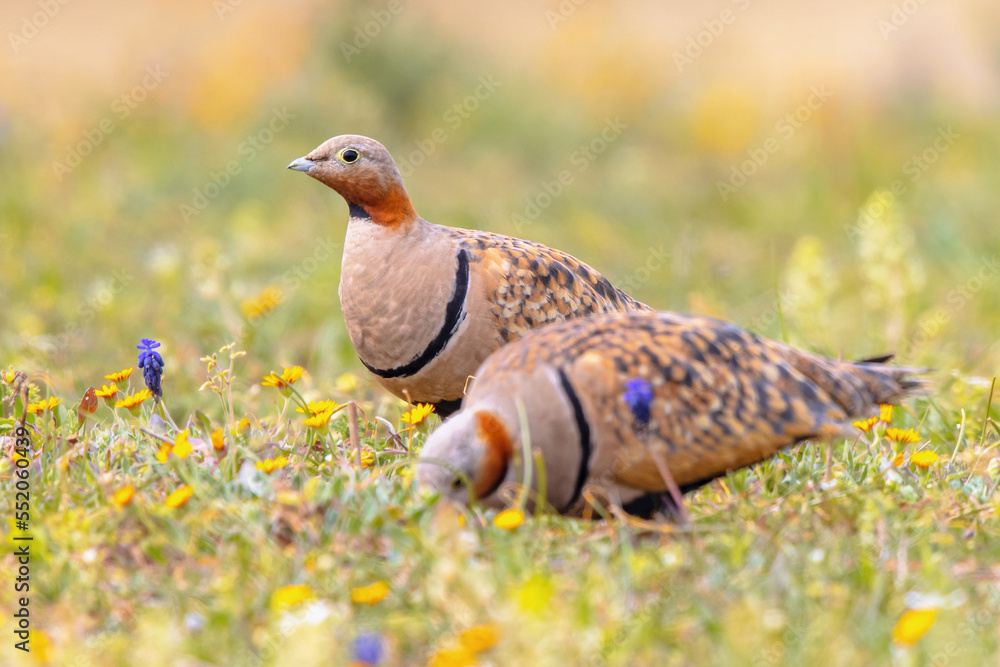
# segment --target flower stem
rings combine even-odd
[[[357,424],[357,403],[352,400],[348,402],[349,433],[350,441],[356,452],[357,466],[360,472],[362,466],[362,454],[360,438],[358,433]]]
[[[231,390],[233,368],[234,366],[234,357],[230,354],[230,362],[229,371],[225,379],[226,384],[228,409],[229,423],[234,424],[235,420],[232,396],[232,388]]]
[[[180,431],[179,427],[177,426],[169,412],[166,408],[165,404],[162,399],[156,398],[156,403],[160,408],[161,412],[174,429],[176,433]]]

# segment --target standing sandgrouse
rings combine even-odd
[[[343,255],[339,294],[348,333],[363,364],[388,391],[407,400],[435,404],[438,413],[447,416],[459,406],[469,377],[494,350],[535,328],[556,321],[609,312],[650,310],[612,285],[596,271],[566,253],[532,242],[490,233],[434,225],[416,215],[395,162],[381,143],[363,136],[345,135],[331,138],[304,157],[294,160],[287,168],[304,172],[338,192],[348,203],[350,216]]]
[[[669,487],[660,471],[664,466],[681,491],[693,489],[734,469],[760,462],[783,448],[808,439],[830,439],[846,433],[851,419],[870,415],[878,404],[894,403],[922,388],[923,382],[910,376],[919,371],[872,362],[835,362],[747,332],[731,324],[708,318],[668,313],[643,312],[603,315],[555,324],[535,332],[495,353],[478,371],[459,412],[431,434],[421,454],[417,475],[419,485],[466,503],[473,496],[488,506],[502,506],[501,485],[522,480],[521,456],[524,437],[544,456],[547,502],[562,513],[577,514],[585,508],[584,488],[625,507],[644,504],[647,494],[661,494]]]

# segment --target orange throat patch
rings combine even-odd
[[[486,450],[483,455],[474,483],[473,490],[477,499],[485,498],[495,492],[506,475],[513,455],[513,444],[507,429],[501,420],[493,413],[484,411],[475,412],[477,435],[480,441],[484,443]]]

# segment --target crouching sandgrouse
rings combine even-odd
[[[438,413],[446,416],[458,408],[470,374],[495,350],[535,328],[552,322],[606,312],[650,310],[612,285],[595,270],[566,253],[532,242],[486,232],[452,228],[430,223],[416,215],[395,162],[381,143],[363,136],[345,135],[330,139],[303,158],[296,159],[287,168],[304,172],[338,192],[348,203],[350,215],[343,254],[339,296],[349,336],[363,364],[387,390],[406,400],[436,404]]]
[[[645,505],[650,496],[669,489],[663,470],[683,492],[735,469],[762,461],[786,447],[808,439],[830,439],[846,433],[852,419],[872,414],[878,404],[898,402],[923,386],[914,369],[887,366],[881,363],[836,361],[813,355],[710,318],[667,313],[644,312],[606,315],[558,323],[537,331],[495,353],[477,372],[460,411],[431,434],[418,462],[418,485],[467,503],[472,497],[489,506],[503,506],[506,494],[498,493],[504,483],[522,481],[521,453],[525,439],[543,454],[547,502],[562,513],[577,514],[585,508],[584,489],[594,490],[594,496],[625,507]]]

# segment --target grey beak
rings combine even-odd
[[[286,168],[304,172],[308,172],[316,163],[304,157],[300,157],[291,162]]]

